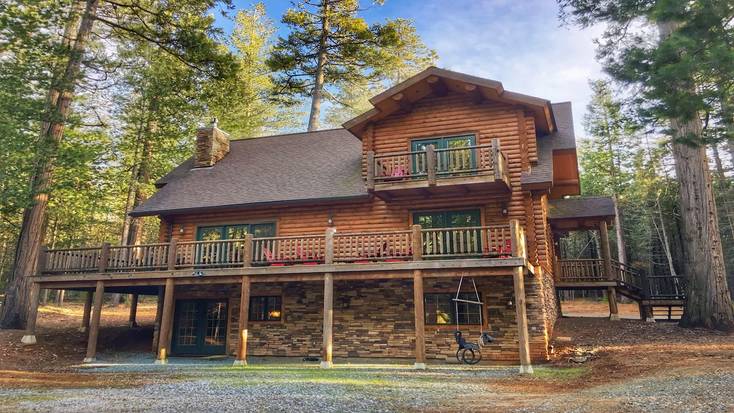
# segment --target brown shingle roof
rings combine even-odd
[[[580,197],[578,198],[570,198],[551,200],[549,202],[549,211],[548,216],[550,220],[559,219],[581,218],[596,217],[614,217],[614,200],[610,197]]]
[[[232,141],[230,153],[212,167],[192,169],[192,159],[186,161],[156,183],[160,188],[153,196],[130,214],[137,216],[179,213],[207,209],[268,205],[326,200],[333,201],[366,198],[368,193],[361,175],[361,142],[345,129],[328,130]]]

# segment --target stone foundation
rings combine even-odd
[[[413,358],[415,343],[412,280],[385,280],[381,281],[334,281],[334,326],[333,357],[372,357]],[[290,282],[286,283],[253,283],[251,295],[282,295],[283,321],[249,322],[248,354],[254,356],[320,357],[322,338],[323,283],[319,282]],[[512,275],[502,276],[479,277],[474,280],[485,304],[484,315],[484,328],[497,340],[482,350],[484,360],[510,362],[519,361]],[[546,312],[540,282],[532,276],[526,276],[527,311],[529,324],[531,358],[536,362],[547,358]],[[232,355],[236,351],[238,338],[239,286],[177,286],[176,298],[229,298],[229,333],[227,347]],[[453,336],[456,327],[452,325],[426,325],[426,359],[451,360],[455,358],[456,346]],[[458,279],[425,278],[425,293],[440,292],[456,293]],[[461,330],[470,341],[478,340],[480,327],[461,325]],[[471,283],[465,278],[464,292],[472,292]]]

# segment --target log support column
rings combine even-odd
[[[518,332],[520,367],[519,372],[522,374],[533,374],[533,369],[531,363],[529,345],[529,335],[526,308],[526,301],[524,283],[524,268],[520,266],[514,268],[513,277],[515,299],[516,315]]]
[[[130,328],[138,327],[136,320],[136,316],[138,304],[138,300],[139,298],[138,294],[130,294],[130,303],[129,322],[128,324]]]
[[[158,289],[157,301],[156,314],[154,324],[153,338],[152,343],[152,347],[151,351],[157,355],[157,352],[159,341],[160,330],[163,311],[164,290],[164,286],[159,286]]]
[[[426,369],[425,346],[425,321],[423,283],[423,275],[421,270],[414,270],[413,275],[414,308],[415,330],[415,358],[414,369]]]
[[[611,259],[611,255],[607,225],[606,221],[601,221],[599,224],[599,236],[601,244],[601,253],[604,264],[605,278],[610,281],[618,281],[616,274],[613,271]],[[609,319],[613,321],[618,321],[619,319],[618,309],[616,301],[616,287],[609,287],[607,291],[610,313]]]
[[[330,273],[325,273],[324,278],[324,298],[323,321],[323,336],[321,368],[331,368],[333,364],[332,350],[333,346],[333,275]]]
[[[94,308],[91,316],[91,320],[89,329],[88,342],[86,356],[83,361],[85,363],[92,363],[96,361],[96,357],[97,345],[101,315],[101,311],[103,303],[104,293],[104,282],[100,280],[96,284],[96,289],[94,295]]]
[[[607,291],[608,303],[609,303],[610,315],[609,319],[612,321],[619,321],[620,319],[618,311],[618,308],[616,296],[616,287],[609,287]]]
[[[93,297],[94,293],[92,291],[88,291],[86,294],[83,312],[83,316],[81,325],[79,328],[79,332],[85,333],[89,331],[90,321],[93,301]]]
[[[21,343],[28,345],[32,345],[37,343],[35,332],[36,332],[36,325],[39,301],[40,297],[40,285],[36,282],[32,283],[29,299],[29,307],[28,311],[26,329],[25,333],[21,339]]]
[[[236,360],[235,358],[234,365],[237,366],[247,366],[247,349],[248,331],[249,309],[251,282],[249,276],[243,276],[242,279],[240,304],[239,319],[239,339]]]
[[[174,278],[167,278],[165,286],[163,305],[161,324],[158,340],[158,352],[155,364],[167,364],[170,351],[171,336],[174,313]]]

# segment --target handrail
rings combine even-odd
[[[248,267],[252,265],[273,265],[382,262],[430,259],[461,258],[492,258],[527,257],[523,230],[514,219],[508,224],[451,228],[422,228],[416,225],[407,230],[338,233],[333,227],[323,234],[254,238],[249,234],[243,239],[194,241],[179,241],[174,239],[169,243],[161,243],[119,246],[104,245],[92,248],[42,250],[39,259],[39,273],[47,274],[97,272],[138,272],[183,269]]]
[[[435,179],[469,175],[492,175],[494,179],[509,183],[509,178],[507,174],[507,157],[500,149],[499,139],[494,138],[491,143],[452,148],[435,149],[433,145],[428,145],[425,150],[383,153],[378,154],[373,151],[367,151],[367,185],[369,189],[374,189],[375,183],[382,183],[418,180],[427,180],[430,185],[435,184]]]

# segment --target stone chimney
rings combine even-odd
[[[194,168],[210,167],[220,160],[229,152],[230,148],[229,134],[221,130],[217,126],[217,121],[215,117],[210,127],[199,128],[197,132],[197,137],[195,151],[195,159]]]

